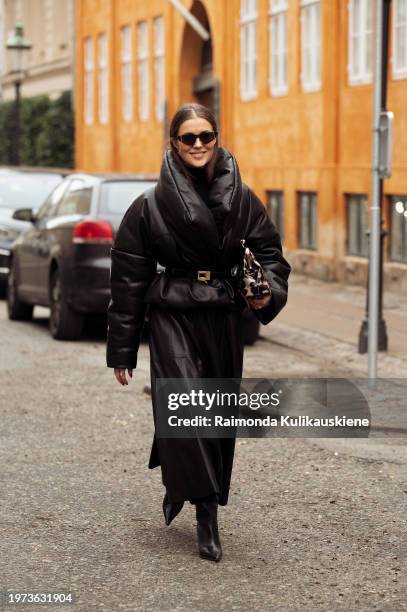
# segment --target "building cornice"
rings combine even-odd
[[[24,76],[24,81],[28,81],[32,78],[55,75],[57,73],[71,72],[71,63],[68,57],[60,60],[56,60],[32,66],[23,72]],[[2,85],[7,85],[13,83],[17,77],[14,72],[9,72],[1,76]]]

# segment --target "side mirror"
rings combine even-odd
[[[35,214],[32,208],[23,208],[22,209],[18,209],[13,212],[12,218],[17,220],[26,221],[33,223],[35,220]]]

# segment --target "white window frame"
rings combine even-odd
[[[154,18],[153,24],[154,28],[154,64],[155,86],[155,116],[158,121],[164,121],[165,93],[165,28],[163,15]]]
[[[389,256],[390,261],[400,263],[406,265],[407,263],[407,196],[393,196],[395,195],[389,197],[389,218],[390,224],[389,239],[390,243]],[[396,203],[404,209],[397,211],[396,207]]]
[[[149,41],[148,22],[145,20],[137,22],[137,57],[138,79],[138,107],[139,119],[146,122],[149,118],[149,107],[150,103],[149,96]]]
[[[270,0],[269,11],[269,91],[272,96],[279,96],[287,94],[288,90],[287,72],[288,70],[287,26],[288,22],[288,0]],[[276,64],[277,70],[273,70]]]
[[[349,0],[348,7],[348,85],[354,85],[367,84],[372,82],[373,44],[374,20],[373,11],[374,3],[370,0]],[[356,2],[360,9],[360,25],[359,30],[356,30],[356,17],[355,10]],[[359,39],[356,54],[356,56],[353,51],[354,47],[353,45],[354,39]],[[371,29],[369,29],[367,19],[370,14]],[[366,60],[368,56],[370,65],[369,66]]]
[[[255,99],[258,93],[257,56],[257,48],[258,44],[257,35],[257,21],[258,15],[257,4],[257,0],[241,0],[240,31],[240,96],[242,101],[247,101]]]
[[[270,219],[275,226],[278,231],[280,238],[283,243],[284,239],[284,192],[281,190],[271,190],[267,192],[267,204],[266,209],[268,213]]]
[[[346,249],[347,256],[361,257],[365,258],[369,256],[368,249],[368,239],[366,233],[369,227],[368,212],[368,198],[366,194],[361,194],[349,193],[345,195],[346,199],[347,232]]]
[[[109,108],[109,94],[108,71],[108,41],[106,32],[102,32],[98,34],[97,42],[98,40],[98,116],[100,124],[108,124]]]
[[[407,15],[407,0],[393,0],[392,4],[393,8],[392,31],[392,56],[390,60],[392,64],[392,75],[395,80],[407,78],[407,17],[404,23],[399,23],[398,17],[399,13],[398,8],[401,3],[405,4],[406,17]],[[404,45],[404,62],[399,63],[398,52],[398,47],[403,39]]]
[[[317,192],[299,191],[298,194],[298,212],[299,216],[298,221],[298,238],[299,248],[302,249],[317,251],[318,249],[318,196]]]
[[[84,110],[84,120],[87,125],[92,125],[94,118],[94,46],[92,37],[89,36],[84,39]]]
[[[321,4],[320,0],[301,0],[301,7],[301,81],[302,91],[307,92],[319,91],[321,87]],[[306,57],[309,53],[309,65],[307,70]],[[312,26],[308,27],[307,20],[308,15]]]
[[[132,62],[132,29],[130,25],[125,25],[121,27],[120,35],[121,45],[121,86],[122,108],[122,117],[124,121],[129,122],[132,120],[133,114],[133,93]]]

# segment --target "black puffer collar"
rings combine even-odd
[[[170,231],[175,236],[188,265],[207,265],[215,269],[219,262],[220,253],[224,245],[228,228],[232,227],[234,219],[239,213],[240,203],[242,195],[242,184],[239,169],[235,158],[226,148],[218,147],[213,179],[209,187],[209,195],[211,206],[219,207],[224,213],[224,228],[225,238],[222,245],[219,244],[217,228],[210,208],[203,202],[191,183],[181,170],[182,161],[175,159],[176,154],[171,150],[167,150],[164,155],[159,179],[156,189],[156,198],[162,215]]]

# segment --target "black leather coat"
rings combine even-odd
[[[117,233],[111,253],[111,298],[108,311],[107,365],[111,367],[136,368],[137,354],[147,304],[178,310],[212,307],[238,307],[242,300],[237,296],[232,282],[224,279],[215,279],[207,283],[186,278],[170,277],[156,272],[157,261],[165,267],[212,270],[226,270],[237,264],[241,254],[240,241],[243,237],[263,267],[272,290],[271,304],[254,312],[262,323],[266,324],[276,316],[287,301],[287,283],[290,267],[282,254],[280,237],[257,196],[242,182],[235,158],[227,149],[219,146],[213,179],[209,188],[210,206],[204,203],[183,171],[173,152],[169,149],[164,155],[159,181],[155,189],[155,198],[145,193],[136,199],[126,212]],[[223,221],[223,237],[220,241],[214,215]]]

